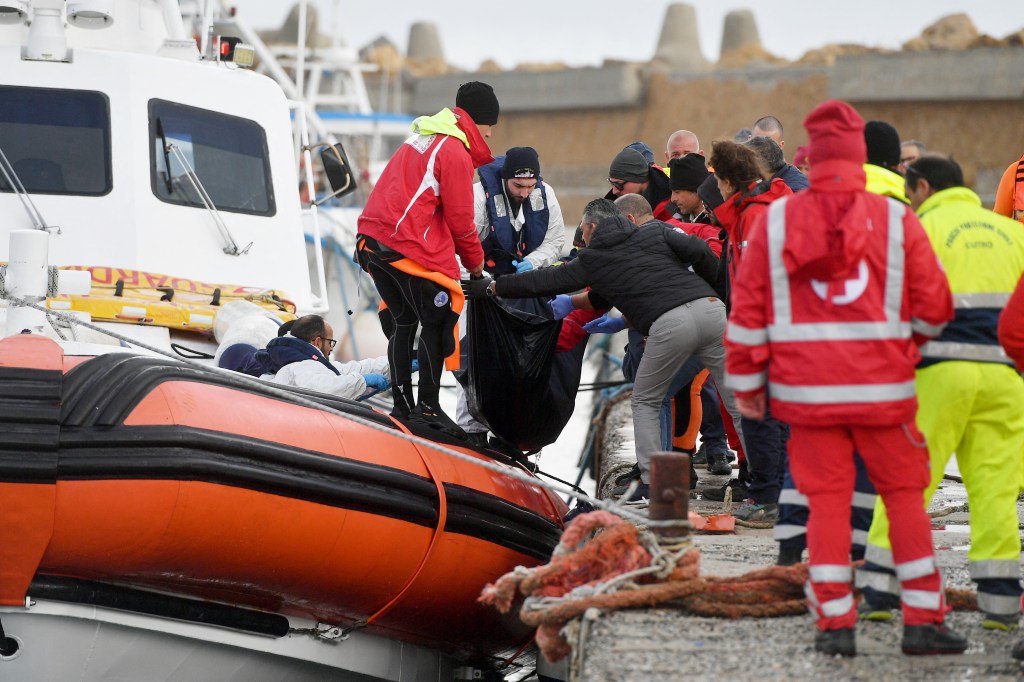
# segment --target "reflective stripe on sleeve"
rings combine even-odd
[[[766,372],[762,372],[751,374],[734,374],[726,372],[725,379],[726,386],[736,391],[752,391],[764,387],[766,380]]]
[[[946,325],[945,323],[934,325],[926,322],[915,317],[911,322],[911,327],[914,332],[930,337],[936,337],[942,332]]]
[[[768,342],[768,331],[765,329],[754,329],[741,326],[733,322],[729,322],[727,326],[726,338],[731,342],[741,345],[747,345],[751,346],[762,345]]]

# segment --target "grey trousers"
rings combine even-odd
[[[651,327],[636,375],[631,402],[633,417],[636,455],[643,482],[649,483],[651,457],[660,447],[659,411],[673,378],[691,355],[696,355],[714,379],[720,395],[742,441],[741,418],[735,402],[733,391],[725,385],[725,352],[723,340],[726,324],[726,312],[724,304],[717,298],[704,297],[687,303],[670,310],[660,316]]]

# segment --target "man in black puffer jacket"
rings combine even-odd
[[[635,377],[632,404],[637,457],[642,483],[633,500],[648,496],[651,454],[660,449],[659,411],[672,379],[691,355],[697,355],[714,378],[739,431],[739,416],[731,390],[725,389],[723,337],[726,323],[725,306],[710,282],[715,281],[719,261],[704,241],[653,219],[651,207],[640,195],[630,195],[615,202],[623,213],[634,216],[635,224],[622,215],[606,218],[597,224],[588,222],[584,214],[583,235],[587,245],[574,260],[562,266],[500,277],[496,281],[474,280],[465,285],[469,297],[492,295],[515,298],[569,293],[589,287],[589,307],[600,308],[617,307],[630,325],[647,337],[646,347]],[[600,318],[584,327],[589,331],[614,331],[614,318]]]

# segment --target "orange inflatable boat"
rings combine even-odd
[[[276,638],[288,634],[290,615],[351,631],[363,631],[460,655],[490,655],[528,642],[528,631],[475,604],[482,586],[518,565],[531,566],[546,561],[561,532],[565,503],[538,485],[464,462],[405,437],[408,431],[388,417],[358,403],[297,391],[367,423],[308,407],[224,375],[160,359],[119,352],[90,358],[66,357],[56,343],[42,337],[25,335],[0,339],[0,605],[24,605],[27,596],[89,604],[256,631]],[[464,448],[464,452],[482,460],[498,461],[504,470],[526,471],[517,463]]]

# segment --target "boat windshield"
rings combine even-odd
[[[103,93],[91,91],[9,86],[0,86],[0,145],[28,193],[97,196],[108,194],[112,186],[109,101]],[[0,172],[0,192],[14,191]]]
[[[269,165],[268,149],[265,131],[255,121],[154,98],[149,103],[149,113],[151,144],[151,179],[153,192],[161,200],[169,203],[204,208],[203,198],[189,176],[193,171],[217,210],[268,216],[276,212]]]

